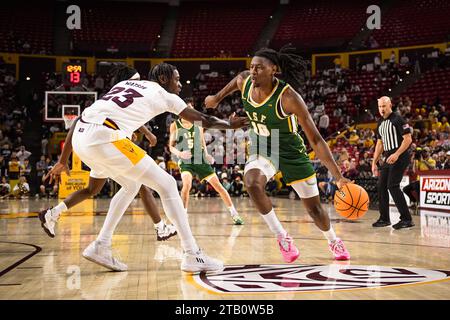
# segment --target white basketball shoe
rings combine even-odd
[[[171,224],[167,224],[165,222],[162,228],[155,227],[157,237],[157,241],[163,241],[167,240],[172,237],[176,235],[177,233],[175,226]]]
[[[123,263],[119,260],[113,256],[112,250],[111,246],[105,245],[97,241],[93,241],[83,252],[82,256],[88,260],[111,270],[116,271],[127,271],[128,269],[127,265]]]
[[[55,236],[55,230],[54,230],[57,220],[58,219],[54,219],[51,213],[52,208],[48,208],[39,212],[38,216],[41,222],[41,226],[49,237],[54,238]]]
[[[217,272],[223,270],[224,266],[222,261],[212,258],[203,253],[201,249],[196,253],[184,252],[181,265],[181,270],[185,272],[202,272],[200,271],[209,272]]]

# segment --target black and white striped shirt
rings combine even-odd
[[[388,155],[392,154],[399,148],[403,141],[403,135],[410,133],[412,133],[412,129],[398,113],[392,112],[387,119],[382,118],[378,121],[377,132],[377,138],[382,140],[383,145],[384,155]]]

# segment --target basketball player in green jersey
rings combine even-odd
[[[286,262],[293,262],[300,255],[298,250],[276,216],[271,202],[264,189],[268,180],[280,170],[286,183],[294,189],[303,201],[307,211],[327,239],[335,260],[349,260],[350,256],[341,239],[337,238],[331,225],[329,217],[321,205],[315,172],[309,160],[303,140],[297,131],[299,123],[316,154],[336,179],[339,188],[351,181],[344,178],[334,160],[327,144],[319,133],[302,98],[294,88],[299,88],[305,63],[301,57],[293,53],[294,48],[284,47],[278,52],[271,49],[260,49],[251,60],[250,70],[242,72],[231,81],[216,95],[206,97],[205,104],[207,108],[215,108],[223,98],[238,90],[242,93],[242,103],[252,125],[249,133],[250,141],[250,151],[244,172],[244,181],[248,192],[255,205],[272,232],[276,234],[280,250]],[[285,81],[276,77],[275,73],[281,73]]]
[[[178,165],[179,165],[183,184],[181,192],[181,197],[186,211],[188,207],[189,195],[192,185],[192,178],[196,173],[201,181],[206,180],[218,193],[228,208],[232,219],[235,225],[242,225],[244,222],[236,210],[227,191],[220,182],[211,164],[213,161],[213,157],[207,153],[206,143],[204,137],[202,128],[186,120],[180,119],[173,122],[170,127],[170,134],[169,147],[171,152],[179,158]],[[193,109],[193,106],[190,101],[186,104]]]

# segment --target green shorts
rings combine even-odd
[[[283,176],[283,178],[287,185],[290,185],[301,181],[306,180],[316,175],[313,167],[311,163],[308,159],[301,158],[293,159],[280,158],[280,170]]]
[[[206,163],[200,164],[188,164],[181,162],[179,163],[180,171],[181,173],[185,172],[189,172],[193,175],[197,175],[198,176],[200,180],[208,179],[213,175],[215,174],[215,171],[211,165]]]

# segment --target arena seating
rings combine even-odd
[[[368,107],[373,100],[381,95],[381,93],[393,87],[396,82],[396,78],[393,73],[393,70],[388,71],[386,77],[378,81],[375,81],[379,72],[375,71],[361,71],[361,73],[348,69],[342,70],[343,77],[350,85],[354,84],[360,86],[361,106]],[[339,122],[339,117],[332,116],[333,112],[337,105],[337,99],[338,93],[329,93],[325,99],[325,111],[330,117],[330,122],[329,129],[331,133],[341,128],[343,126]],[[355,119],[358,114],[357,106],[355,105],[354,98],[358,93],[345,90],[345,94],[347,97],[347,101],[344,107],[342,108],[343,114],[349,115]],[[312,79],[318,79],[316,77]]]
[[[381,19],[382,28],[373,33],[374,37],[381,47],[400,46],[434,43],[446,41],[450,28],[450,21],[448,17],[450,10],[450,3],[446,0],[413,0],[411,1],[402,0],[394,2],[394,4]]]
[[[163,22],[167,14],[168,8],[167,4],[150,3],[119,3],[110,2],[106,7],[101,1],[83,4],[82,26],[81,30],[73,30],[73,37],[74,48],[79,50],[86,51],[104,50],[111,46],[117,47],[120,51],[133,52],[151,51],[157,40],[162,27]]]
[[[436,97],[439,96],[441,102],[444,106],[448,106],[450,103],[450,92],[448,89],[450,86],[450,67],[445,69],[434,70],[436,71],[431,70],[422,75],[420,79],[417,81],[402,94],[402,98],[403,97],[409,96],[414,106],[416,106],[426,100],[426,99],[431,102],[435,101]]]
[[[45,2],[35,3],[31,2],[24,5],[12,2],[4,2],[0,7],[0,51],[7,52],[34,53],[44,53],[52,52],[53,42],[53,10],[51,6]],[[29,49],[22,47],[25,42],[29,44]]]
[[[239,2],[225,1],[216,1],[212,2],[197,2],[181,3],[172,51],[172,56],[177,58],[186,57],[211,57],[218,56],[221,50],[228,54],[231,52],[231,56],[247,56],[250,52],[262,29],[275,9],[276,2],[266,1],[263,3],[252,1],[243,1]]]
[[[362,1],[347,3],[329,0],[315,1],[308,0],[299,2],[291,1],[280,24],[272,43],[273,46],[279,47],[287,43],[292,43],[299,48],[313,48],[319,46],[339,46],[350,40],[357,34],[364,24],[367,18],[366,9],[370,3],[367,1]]]

